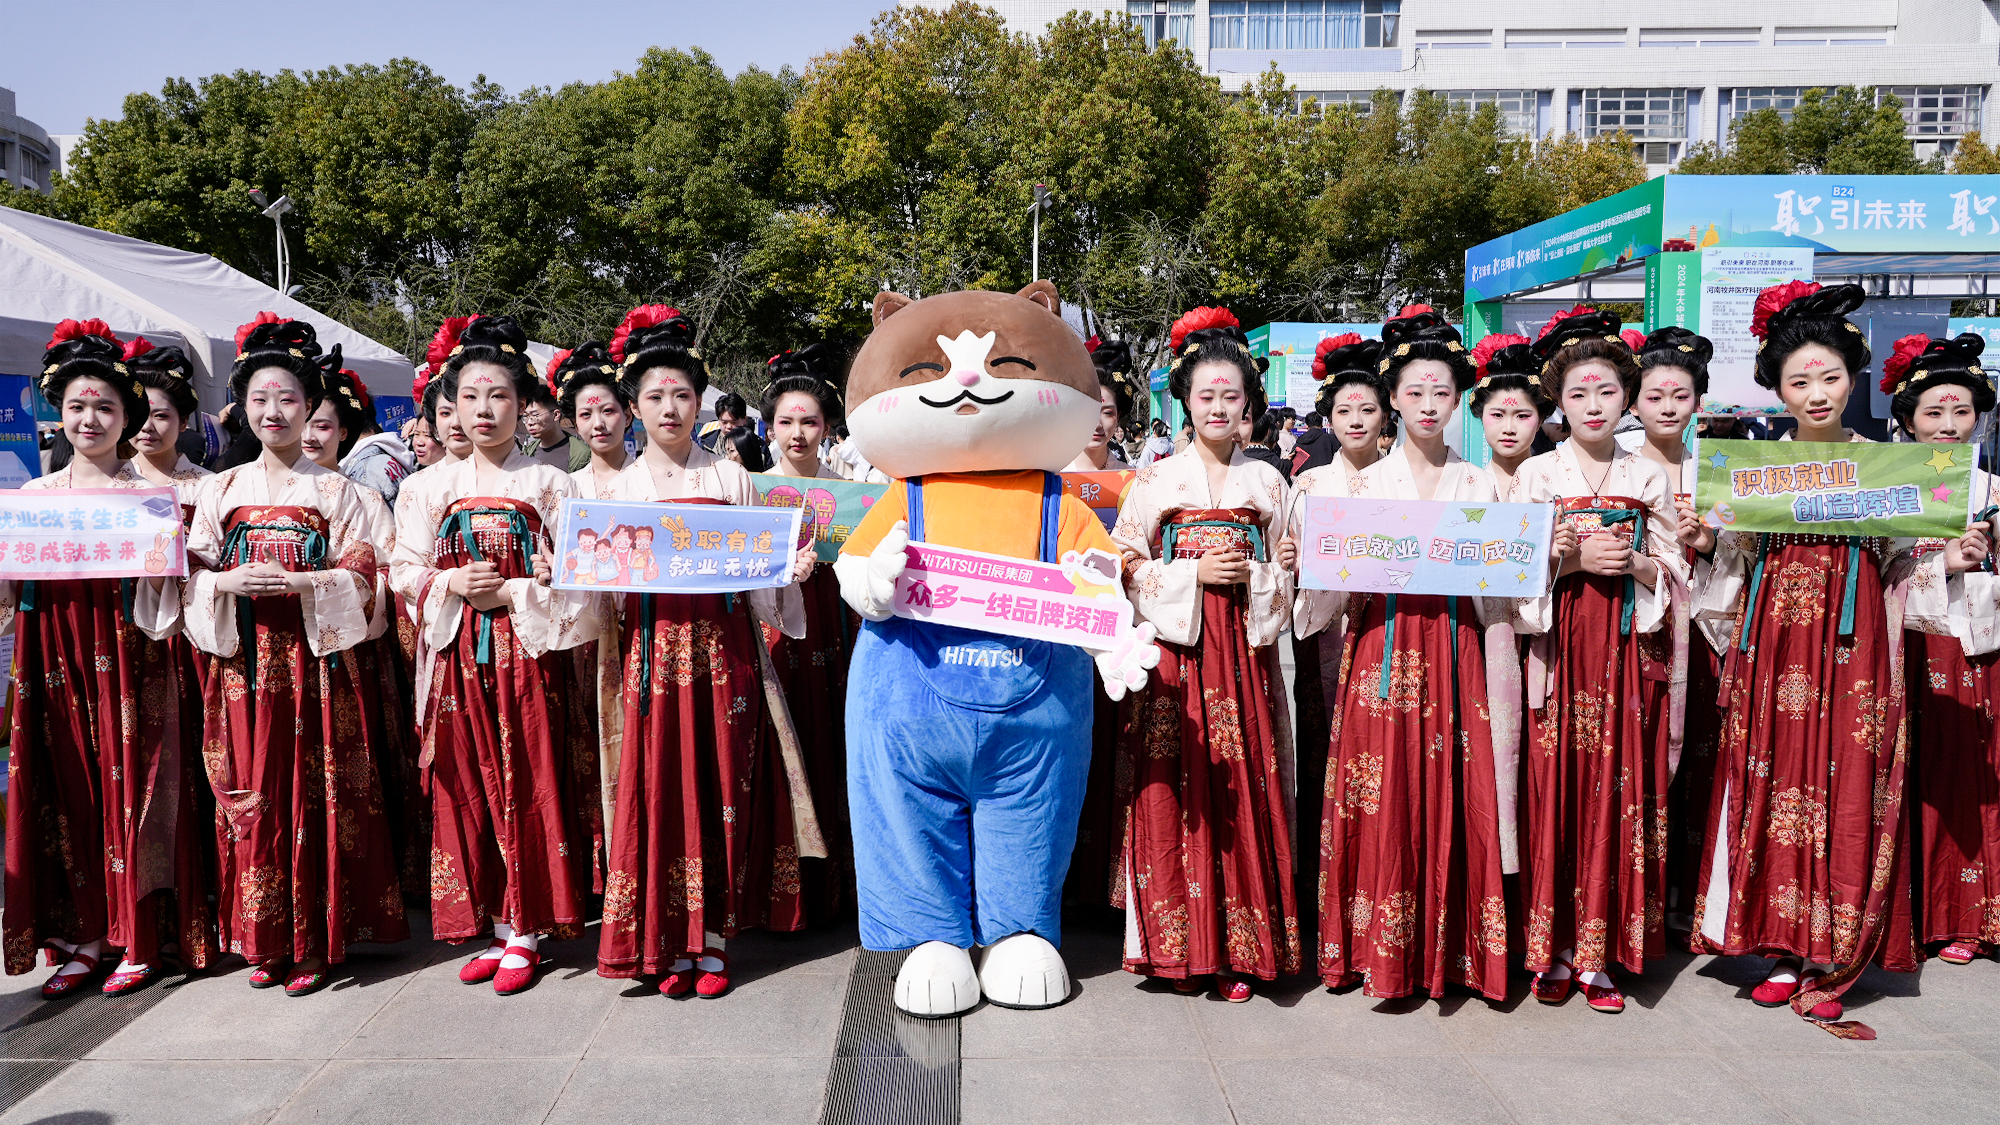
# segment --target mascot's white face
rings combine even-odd
[[[1053,285],[1040,281],[1016,295],[976,291],[947,293],[914,302],[887,292],[876,299],[876,328],[857,356],[848,383],[847,424],[864,458],[897,479],[933,473],[1033,469],[1058,472],[1078,456],[1096,424],[1100,404],[1095,370],[1080,338],[1059,319]]]

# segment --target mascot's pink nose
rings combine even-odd
[[[979,381],[981,373],[977,371],[964,369],[954,372],[954,377],[960,384],[968,387],[974,385]]]

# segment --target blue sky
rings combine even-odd
[[[540,0],[0,0],[0,86],[16,91],[19,113],[53,133],[79,133],[88,117],[118,117],[126,93],[157,91],[164,80],[245,69],[268,73],[413,57],[462,87],[481,72],[510,90],[601,79],[630,68],[648,46],[703,47],[731,74],[751,64],[773,71],[843,46],[894,0]]]

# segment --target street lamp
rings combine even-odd
[[[250,189],[249,195],[255,205],[261,208],[264,216],[272,219],[276,227],[277,265],[277,289],[282,293],[290,294],[289,279],[289,253],[282,226],[282,217],[295,209],[288,195],[282,195],[275,201],[268,201],[264,192],[258,189]]]
[[[1034,201],[1029,210],[1033,218],[1032,254],[1031,281],[1039,280],[1039,226],[1042,212],[1053,197],[1046,185],[1038,183],[1033,188]]]

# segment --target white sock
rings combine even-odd
[[[675,961],[669,972],[675,974],[686,972],[692,969],[694,963],[690,958],[682,957]]]
[[[503,956],[506,944],[513,935],[511,928],[504,923],[496,921],[493,925],[493,937],[487,948],[474,959],[497,959]]]
[[[102,956],[102,940],[74,947],[69,951],[71,959],[58,969],[57,976],[81,975],[89,971],[81,961],[74,959],[80,957],[90,957],[94,961]]]
[[[538,951],[538,935],[530,934],[515,934],[508,939],[500,965],[502,969],[520,969],[527,968],[531,961],[523,954]]]
[[[699,964],[703,971],[712,973],[721,972],[724,968],[724,962],[718,958],[705,956],[699,959]],[[725,949],[725,939],[716,933],[705,931],[704,936],[705,947],[721,951]]]
[[[1601,971],[1581,972],[1579,978],[1580,983],[1600,988],[1611,988],[1615,987],[1612,980],[1606,972]]]
[[[122,958],[116,970],[117,973],[127,973],[140,972],[145,970],[149,967],[144,964],[137,964]]]
[[[1552,959],[1550,968],[1539,975],[1549,980],[1556,981],[1568,979],[1571,974],[1569,963],[1574,955],[1574,950],[1566,950],[1556,958]]]
[[[1781,984],[1794,982],[1800,980],[1800,974],[1797,968],[1797,962],[1791,959],[1779,959],[1766,979],[1771,982]]]

